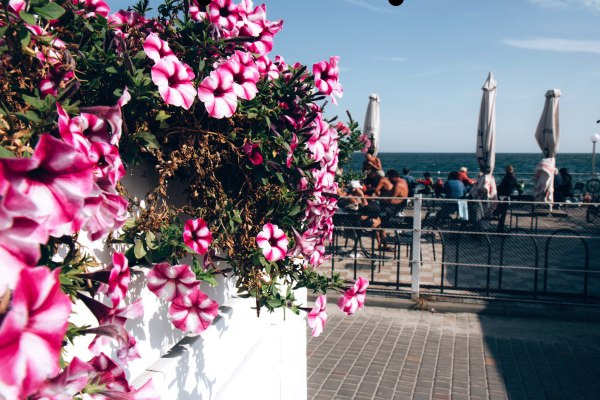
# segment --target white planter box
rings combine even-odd
[[[199,335],[186,335],[172,326],[168,317],[168,304],[159,299],[146,288],[147,268],[135,268],[132,272],[132,278],[126,303],[143,298],[144,317],[128,322],[125,328],[135,336],[141,359],[131,361],[126,368],[127,374],[134,386],[140,386],[151,377],[162,399],[307,399],[306,350],[306,325],[304,312],[299,317],[287,311],[284,319],[282,310],[271,314],[264,310],[257,319],[254,299],[244,299],[237,297],[233,279],[220,278],[219,286],[214,288],[204,285],[201,289],[220,304],[219,315],[208,329]],[[77,356],[85,360],[92,357],[87,348],[92,337],[77,338],[74,346],[68,348],[67,357]],[[80,325],[85,324],[96,325],[95,319],[83,304],[77,304],[71,321]],[[133,195],[143,198],[147,191],[142,185],[146,179],[133,178],[128,174],[123,183]],[[86,243],[87,247],[104,263],[110,263],[110,251],[101,243]],[[306,305],[306,290],[299,290],[296,294],[299,303]]]

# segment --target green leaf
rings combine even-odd
[[[166,113],[164,110],[160,110],[156,117],[154,118],[158,121],[162,121],[167,119],[170,118],[170,114]]]
[[[31,40],[31,35],[28,29],[24,27],[22,27],[19,32],[18,36],[21,43],[22,47],[26,47],[30,44]]]
[[[210,273],[205,271],[196,274],[198,279],[199,280],[203,281],[214,287],[218,285],[218,283],[213,274]]]
[[[146,246],[149,249],[153,250],[158,248],[156,237],[154,233],[150,231],[149,231],[144,234],[144,235]]]
[[[138,259],[143,259],[147,252],[143,245],[142,240],[141,242],[138,238],[133,242],[135,243],[134,248],[134,256]]]
[[[22,97],[26,104],[30,105],[34,108],[41,111],[42,110],[46,109],[46,105],[45,102],[38,97],[29,96],[24,94]]]
[[[65,12],[64,8],[55,3],[47,3],[42,6],[37,7],[33,7],[33,12],[49,20],[54,20],[60,18]]]
[[[117,74],[118,72],[115,67],[110,66],[110,67],[105,68],[105,71],[110,74]]]
[[[2,146],[0,146],[0,158],[14,158],[15,156],[11,151]]]
[[[272,308],[276,308],[281,307],[283,303],[282,300],[278,299],[271,299],[266,303]]]
[[[155,135],[149,132],[138,132],[132,136],[135,136],[133,137],[140,140],[142,145],[148,148],[154,149],[158,149],[159,145]]]
[[[23,20],[25,22],[30,25],[36,25],[37,22],[34,16],[30,14],[25,12],[26,11],[21,11],[19,14],[19,15]]]
[[[38,115],[34,112],[30,110],[29,110],[25,113],[15,113],[14,115],[21,120],[27,123],[33,122],[34,123],[38,123],[42,121]]]

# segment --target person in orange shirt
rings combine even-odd
[[[458,173],[458,180],[460,180],[466,186],[471,186],[475,184],[477,180],[469,178],[466,167],[461,167]]]

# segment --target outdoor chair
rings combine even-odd
[[[577,202],[578,203],[582,202],[582,199],[585,187],[585,183],[581,182],[576,182],[573,188],[571,199],[573,202]]]

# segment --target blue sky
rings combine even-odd
[[[298,61],[310,65],[332,55],[340,56],[341,79],[345,93],[337,106],[329,104],[328,113],[344,117],[347,109],[362,125],[370,92],[380,95],[382,128],[381,151],[400,152],[470,152],[475,150],[476,127],[483,84],[490,70],[498,81],[497,104],[497,152],[539,152],[534,134],[548,89],[561,88],[561,133],[560,152],[591,152],[591,133],[600,133],[600,75],[600,0],[406,0],[401,7],[393,7],[385,0],[264,0],[269,20],[284,19],[284,28],[275,38],[275,47],[271,55],[281,54],[289,64]],[[108,1],[112,8],[123,7],[131,2]]]

